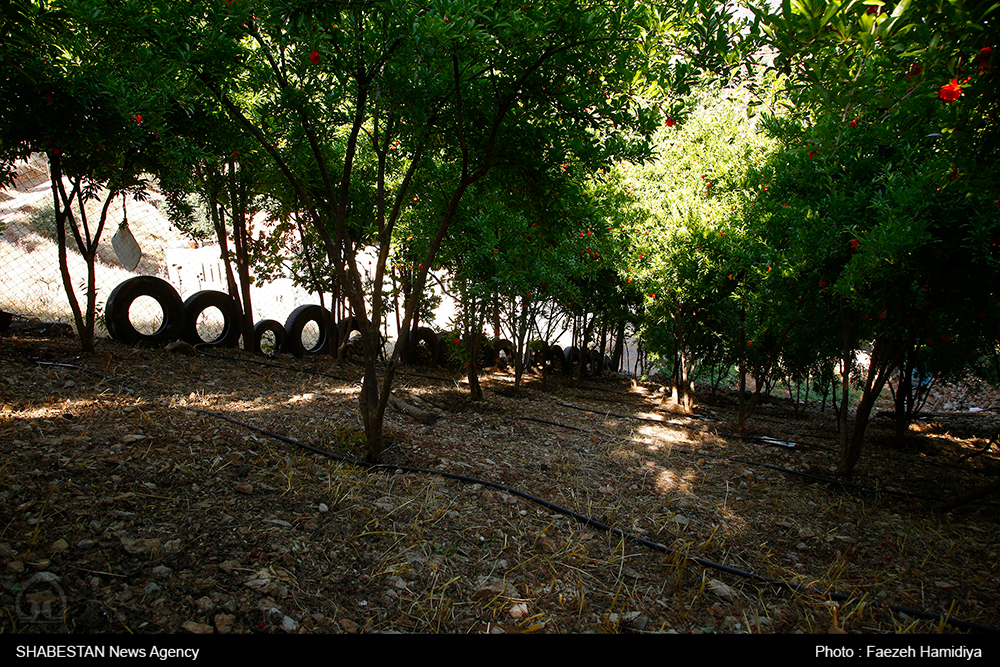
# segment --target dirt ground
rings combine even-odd
[[[0,632],[5,633],[823,633],[951,633],[977,630],[945,619],[999,628],[997,496],[942,514],[929,511],[937,502],[997,479],[997,417],[991,412],[940,415],[912,427],[904,443],[894,441],[890,421],[875,421],[853,485],[832,482],[837,429],[829,409],[798,414],[779,402],[761,407],[747,439],[733,435],[734,396],[702,396],[693,416],[672,412],[658,385],[611,378],[584,382],[530,376],[516,397],[509,372],[485,375],[485,402],[472,403],[461,380],[440,369],[408,368],[398,377],[397,396],[441,417],[430,427],[389,409],[386,430],[392,440],[381,467],[367,468],[339,461],[265,434],[265,430],[335,455],[359,460],[365,454],[357,409],[359,366],[337,366],[328,358],[279,358],[268,365],[238,350],[212,352],[227,359],[158,350],[135,350],[104,339],[95,357],[78,357],[76,341],[60,326],[21,331],[0,339]],[[612,533],[561,512],[561,507],[622,531]],[[404,469],[400,466],[483,480],[503,487]],[[32,358],[90,369],[37,365]],[[659,552],[621,533],[666,547]]]

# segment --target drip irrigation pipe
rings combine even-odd
[[[740,463],[752,466],[762,467],[846,489],[855,489],[858,494],[863,493],[871,496],[890,495],[939,503],[941,499],[919,494],[889,489],[876,489],[769,464],[690,450],[676,450],[684,453]],[[358,381],[317,371],[292,368],[276,364],[246,359],[240,359],[207,353],[202,349],[206,344],[194,345],[198,353],[208,357],[229,361],[237,361],[309,374],[351,383],[359,384]],[[699,432],[707,432],[703,429],[674,421],[669,421],[598,411],[562,402],[556,402],[560,406],[595,414],[683,428]],[[559,427],[584,433],[591,432],[585,429],[545,420],[521,416],[520,419]],[[750,442],[761,441],[758,438],[715,432],[716,436],[735,438]],[[796,441],[795,444],[833,452],[837,450],[821,445]],[[401,372],[399,374],[438,380],[448,379],[419,374]],[[447,411],[447,409],[422,397],[417,397],[440,410]],[[615,437],[605,434],[600,434],[606,437]]]
[[[937,503],[942,502],[940,498],[904,491],[883,488],[875,489],[842,481],[769,464],[706,453],[694,450],[677,449],[679,452],[763,467],[846,488],[851,488],[874,495],[894,495],[910,499],[918,499]],[[683,423],[602,412],[560,402],[558,405],[590,413],[626,419],[630,419],[670,426],[675,426],[703,433],[707,431]],[[741,439],[750,442],[768,443],[757,437],[740,436],[735,434],[712,432],[716,436]],[[838,450],[821,445],[797,441],[793,444],[834,452]],[[943,464],[936,464],[966,472],[984,472]],[[558,424],[553,424],[575,430],[582,430],[575,427]],[[986,503],[989,507],[995,505]]]
[[[813,588],[807,586],[741,570],[702,558],[681,553],[662,544],[645,539],[519,490],[502,484],[458,474],[394,464],[371,464],[341,456],[282,435],[244,423],[222,414],[188,406],[179,406],[184,409],[214,417],[232,424],[328,458],[364,468],[433,475],[465,483],[476,484],[505,492],[569,517],[581,523],[662,553],[680,556],[686,560],[700,566],[800,593],[818,596],[843,603],[854,602],[864,603],[865,596],[859,597]],[[1000,634],[1000,628],[984,625],[920,610],[885,603],[869,602],[876,607],[926,620],[943,622],[960,629],[995,634]],[[115,384],[133,393],[156,401],[160,399],[100,373],[77,365],[43,361],[31,359],[37,365],[78,370]]]
[[[664,425],[671,425],[690,430],[702,432],[707,432],[705,430],[694,426],[673,421],[660,420],[629,415],[623,415],[607,412],[603,412],[559,402],[558,405],[582,411],[625,419],[629,419]],[[734,434],[714,432],[718,436],[730,438],[738,438],[747,441],[756,441],[761,438],[750,436],[742,436]],[[797,441],[795,441],[795,444],[827,451],[831,452],[835,452],[838,450],[822,445]]]

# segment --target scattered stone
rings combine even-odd
[[[61,552],[66,550],[70,547],[68,543],[65,539],[61,538],[53,543],[50,548],[52,552]]]
[[[182,625],[183,629],[193,634],[200,634],[205,635],[214,634],[214,630],[212,626],[194,621],[185,621]]]
[[[121,536],[120,539],[122,545],[127,552],[133,555],[141,555],[150,553],[154,553],[160,550],[161,544],[159,538],[145,539],[138,539],[125,536]]]
[[[708,583],[708,587],[711,592],[718,596],[728,600],[737,600],[738,594],[736,590],[724,583],[716,579],[709,579]]]
[[[250,483],[246,482],[239,482],[234,486],[234,490],[239,493],[247,495],[251,495],[253,492],[253,487]]]
[[[287,633],[293,633],[298,629],[298,625],[295,620],[290,617],[286,615],[282,619],[280,625],[281,629]]]
[[[329,510],[328,506],[324,503],[320,503],[318,509],[320,513],[327,513]]]
[[[159,585],[154,582],[151,582],[145,586],[145,592],[147,596],[157,596],[162,590]]]
[[[622,613],[620,621],[620,628],[638,631],[644,631],[649,625],[650,619],[637,611],[633,611]]]
[[[164,579],[168,578],[172,575],[173,571],[168,567],[163,565],[159,565],[152,570],[152,574],[155,578],[160,579]]]
[[[523,603],[517,603],[512,606],[509,611],[510,616],[515,619],[522,619],[528,617],[528,609],[527,604]]]
[[[215,628],[219,634],[229,634],[232,630],[235,620],[235,615],[220,613],[214,617]]]
[[[212,599],[206,596],[203,596],[195,601],[195,604],[199,611],[203,612],[207,614],[212,612],[215,608],[215,604]]]
[[[93,548],[97,543],[93,540],[88,539],[84,539],[79,541],[76,545],[77,549],[84,550],[88,550]]]

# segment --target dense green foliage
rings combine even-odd
[[[841,473],[853,471],[874,399],[892,381],[901,430],[914,410],[914,377],[997,371],[998,211],[996,6],[987,2],[787,0],[778,8],[755,7],[747,23],[716,3],[460,2],[179,1],[156,7],[136,1],[15,2],[0,20],[1,166],[6,176],[17,158],[42,152],[77,193],[53,193],[57,215],[87,257],[102,232],[73,217],[69,203],[107,187],[114,193],[137,192],[155,176],[179,224],[214,232],[234,265],[228,281],[249,314],[249,281],[292,270],[299,282],[331,297],[336,318],[357,318],[366,360],[361,405],[372,458],[381,451],[381,425],[401,344],[381,372],[381,332],[393,306],[401,340],[431,313],[426,286],[433,269],[460,303],[454,334],[476,394],[477,346],[495,337],[513,340],[518,380],[527,350],[555,337],[552,322],[566,322],[579,349],[619,357],[625,332],[630,330],[692,408],[696,378],[739,372],[742,427],[761,394],[779,381],[820,387],[825,399],[840,373]],[[261,210],[271,222],[254,230],[249,220]],[[89,320],[76,308],[82,337]],[[857,402],[853,426],[845,406]]]

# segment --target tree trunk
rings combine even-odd
[[[884,340],[876,338],[873,347],[864,390],[857,408],[853,426],[848,437],[844,437],[846,433],[847,402],[845,397],[842,407],[845,432],[841,439],[841,447],[838,461],[837,474],[842,477],[850,477],[853,473],[860,456],[866,430],[872,410],[887,381],[898,364],[898,358],[886,358],[885,348],[887,344]]]

